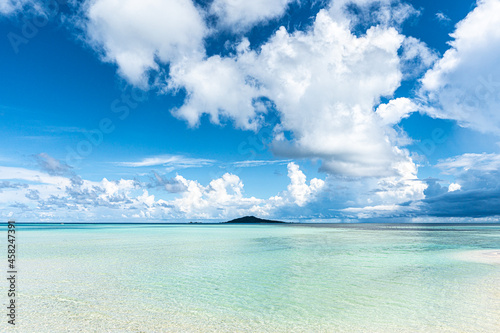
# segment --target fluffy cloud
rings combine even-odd
[[[142,184],[134,180],[116,180],[88,181],[74,175],[68,166],[44,153],[35,156],[43,172],[0,166],[0,176],[7,180],[0,184],[0,201],[11,207],[34,212],[40,216],[62,210],[104,217],[102,209],[114,208],[129,217],[163,219],[187,218],[192,219],[215,218],[224,219],[241,215],[282,216],[282,212],[295,216],[312,212],[362,218],[422,213],[431,216],[483,216],[497,212],[500,183],[500,157],[496,154],[466,154],[440,161],[437,166],[445,173],[454,175],[456,179],[445,185],[433,179],[422,181],[417,178],[417,167],[403,147],[409,141],[396,125],[418,109],[428,112],[431,116],[457,120],[460,124],[485,132],[500,133],[500,73],[497,60],[500,49],[499,17],[500,0],[480,0],[477,7],[456,27],[450,49],[436,63],[436,56],[422,41],[402,35],[400,25],[407,17],[419,14],[413,7],[396,0],[337,0],[319,12],[304,30],[278,29],[258,45],[253,45],[245,38],[223,55],[213,55],[205,51],[206,36],[213,37],[226,28],[221,36],[232,32],[230,40],[261,22],[280,17],[293,0],[248,1],[232,0],[214,0],[205,13],[190,0],[88,0],[80,7],[83,17],[77,20],[85,34],[85,39],[106,61],[117,65],[120,75],[136,86],[155,88],[161,93],[181,93],[186,96],[183,105],[171,112],[191,126],[198,125],[201,117],[208,115],[212,123],[219,124],[229,120],[237,127],[247,130],[258,130],[265,120],[269,108],[279,116],[279,122],[273,129],[272,150],[278,155],[293,158],[308,158],[321,161],[321,169],[329,174],[325,180],[315,179],[308,181],[296,163],[287,164],[290,183],[284,191],[268,199],[245,197],[242,179],[229,172],[205,185],[179,175],[168,179],[153,171],[150,183]],[[211,160],[164,155],[136,161],[120,162],[119,166],[181,168],[212,164]],[[434,64],[422,80],[420,96],[428,105],[405,98],[397,98],[380,105],[381,100],[392,97],[404,79],[414,78]],[[24,8],[37,9],[37,1],[9,0],[0,3],[0,13],[11,16]],[[242,161],[235,166],[263,165],[262,161]],[[212,30],[206,27],[215,18],[218,22]]]
[[[422,80],[422,94],[431,104],[428,109],[429,114],[435,117],[457,120],[460,125],[484,132],[500,134],[500,68],[498,64],[498,55],[500,51],[500,15],[500,0],[480,0],[477,7],[463,20],[457,24],[455,32],[451,36],[455,39],[450,43],[451,47],[435,65],[432,69],[427,72]]]
[[[80,23],[85,31],[88,42],[102,53],[103,60],[117,64],[120,73],[130,82],[140,86],[147,86],[148,80],[146,72],[150,70],[159,70],[161,64],[188,58],[199,58],[204,52],[202,41],[206,33],[206,28],[202,16],[191,0],[122,0],[90,0],[85,3],[84,8],[85,17]]]
[[[350,207],[338,209],[344,215],[362,219],[366,218],[389,217],[406,216],[414,214],[419,214],[420,201],[424,199],[429,186],[426,182],[418,179],[417,174],[417,168],[411,159],[407,156],[405,161],[401,161],[395,166],[398,171],[398,175],[375,179],[352,182],[343,186],[353,188],[351,198],[340,198]],[[342,207],[343,201],[339,207]]]
[[[11,209],[19,219],[41,220],[132,220],[137,219],[160,220],[193,220],[212,219],[223,220],[245,215],[280,218],[319,218],[364,219],[394,217],[406,218],[415,216],[476,218],[500,214],[498,201],[500,197],[499,154],[465,154],[440,161],[437,165],[446,173],[453,173],[455,181],[446,185],[441,185],[442,181],[434,179],[420,180],[416,177],[417,169],[409,158],[397,166],[400,176],[364,179],[350,179],[331,176],[324,180],[314,178],[308,181],[298,165],[292,162],[287,165],[290,182],[285,190],[275,196],[266,199],[245,196],[243,181],[236,175],[227,173],[205,185],[178,175],[171,179],[165,179],[155,173],[156,182],[142,183],[131,179],[91,181],[75,176],[71,178],[20,168],[0,167],[1,180],[0,204]],[[161,192],[157,194],[149,193],[149,189],[156,190],[160,185],[175,197],[168,199]],[[23,183],[13,183],[14,179]]]
[[[190,220],[215,219],[222,220],[245,215],[272,216],[279,217],[282,210],[295,207],[300,208],[316,200],[324,186],[324,181],[314,178],[308,183],[304,174],[295,163],[288,163],[290,183],[286,190],[273,197],[266,199],[245,196],[243,183],[237,175],[227,173],[204,185],[195,180],[190,180],[178,175],[171,179],[163,178],[155,172],[151,183],[143,183],[131,179],[109,180],[105,178],[98,182],[83,179],[75,175],[70,178],[59,176],[52,176],[47,173],[21,168],[0,167],[0,179],[6,179],[0,183],[0,205],[17,209],[19,218],[41,221],[46,217],[50,220],[101,220],[145,219],[156,220]],[[163,187],[176,196],[168,200],[161,198],[165,192],[157,194],[158,198],[147,190],[159,188]],[[14,178],[28,183],[11,183]]]
[[[354,27],[359,26],[362,28],[367,26],[380,24],[387,26],[393,25],[398,26],[402,23],[409,17],[415,15],[419,15],[419,11],[409,4],[404,3],[399,0],[335,0],[330,2],[330,12],[336,21],[348,21]]]
[[[236,55],[223,58],[215,56],[194,64],[173,65],[170,86],[186,88],[188,95],[185,104],[173,113],[178,117],[185,119],[192,125],[196,125],[203,114],[209,114],[211,121],[218,124],[220,118],[233,118],[237,126],[246,129],[257,129],[266,110],[256,103],[261,96],[270,99],[280,114],[281,123],[275,128],[274,152],[280,156],[300,158],[318,158],[322,160],[322,170],[335,174],[354,176],[386,176],[397,172],[396,164],[406,159],[405,154],[395,146],[393,125],[403,117],[416,110],[416,106],[406,98],[392,101],[384,114],[381,107],[382,120],[373,111],[382,96],[391,96],[399,86],[403,77],[401,70],[403,65],[398,53],[406,39],[393,28],[379,25],[369,28],[363,36],[358,37],[351,30],[349,22],[339,22],[334,20],[326,10],[318,13],[312,27],[306,31],[288,32],[283,26],[265,43],[257,50],[250,50],[248,40],[243,39]],[[426,47],[414,39],[408,43],[405,60],[419,58],[428,65],[432,55],[425,53]]]
[[[321,10],[317,15],[312,26],[303,31],[289,33],[283,26],[258,48],[251,51],[249,41],[244,37],[233,55],[205,57],[203,40],[209,34],[203,16],[190,0],[149,1],[145,3],[134,0],[93,0],[85,4],[83,26],[89,43],[102,52],[105,60],[116,63],[122,75],[136,85],[146,86],[149,78],[165,93],[182,91],[187,94],[183,106],[171,111],[176,117],[186,120],[190,126],[196,126],[203,115],[209,115],[211,122],[218,124],[226,120],[233,120],[236,127],[248,130],[257,130],[262,125],[268,107],[261,100],[268,99],[279,112],[280,124],[275,128],[273,150],[276,154],[287,157],[321,159],[321,169],[329,173],[352,176],[390,176],[397,172],[396,164],[406,160],[406,154],[396,146],[402,143],[392,128],[396,121],[416,108],[403,99],[390,102],[382,119],[373,111],[383,97],[391,97],[408,71],[418,71],[432,62],[432,53],[418,40],[401,35],[392,25],[398,25],[415,12],[412,6],[389,0],[379,1],[334,1],[327,10]],[[209,11],[234,30],[245,29],[261,20],[279,16],[289,4],[289,0],[254,2],[217,0],[211,4]],[[149,77],[149,70],[162,72],[162,64],[169,64],[169,72]],[[359,36],[355,31],[362,20],[368,27]],[[357,6],[359,14],[353,15],[352,6]]]
[[[179,177],[179,180],[183,183],[187,190],[182,193],[180,198],[175,199],[170,203],[174,208],[174,214],[182,213],[182,216],[189,218],[199,218],[203,219],[232,217],[243,215],[245,212],[258,210],[258,206],[264,201],[256,198],[245,198],[243,195],[243,184],[237,175],[226,173],[220,178],[211,181],[208,186],[201,186],[198,182],[189,180]]]
[[[426,198],[422,201],[422,210],[421,214],[440,217],[464,217],[473,218],[500,215],[500,155],[496,154],[465,154],[439,161],[437,167],[441,169],[444,174],[452,174],[455,178],[455,182],[445,187],[435,183],[433,192],[428,194]]]
[[[311,180],[309,185],[307,185],[306,178],[305,174],[299,169],[299,166],[292,162],[288,164],[287,168],[288,170],[288,176],[290,179],[290,183],[288,186],[286,191],[283,196],[285,200],[290,201],[301,207],[310,201],[324,188],[325,182],[322,180],[315,178]]]
[[[283,216],[293,220],[300,216],[309,221],[312,217],[325,219],[338,218],[345,220],[385,217],[405,217],[419,214],[420,201],[425,198],[425,192],[428,186],[427,182],[417,179],[417,168],[408,156],[406,161],[397,165],[399,175],[379,178],[350,178],[334,176],[329,176],[324,180],[312,179],[307,186],[306,177],[295,164],[288,164],[288,176],[290,180],[287,190],[277,196],[270,198],[268,203],[273,205],[278,216]]]
[[[456,183],[451,183],[448,188],[448,192],[452,192],[457,191],[461,189],[461,185]]]
[[[255,130],[260,126],[260,118],[256,116],[257,110],[255,106],[256,100],[260,95],[259,89],[254,81],[248,80],[237,59],[231,58],[222,58],[217,55],[195,63],[184,62],[171,65],[171,76],[169,80],[169,90],[183,88],[187,90],[187,97],[183,106],[173,112],[176,117],[184,119],[192,126],[196,126],[199,122],[200,117],[204,114],[208,114],[212,123],[219,124],[221,118],[227,118],[234,119],[237,127]]]
[[[380,176],[393,172],[392,162],[401,158],[391,144],[383,127],[372,110],[381,96],[390,96],[399,85],[402,77],[398,53],[404,38],[394,28],[373,27],[367,30],[366,35],[358,37],[353,34],[347,25],[336,22],[324,11],[320,11],[310,31],[290,34],[283,27],[262,47],[260,52],[247,52],[240,56],[241,60],[253,65],[251,74],[266,87],[268,97],[273,100],[281,114],[281,127],[276,128],[276,138],[273,149],[277,154],[292,157],[322,158],[323,162],[322,168],[331,173],[359,176]],[[290,141],[284,136],[287,130],[294,136]]]
[[[423,42],[413,37],[406,37],[403,43],[401,58],[402,71],[405,76],[405,79],[411,79],[419,77],[435,63],[438,59],[437,53],[431,49]]]
[[[218,17],[221,25],[226,28],[239,32],[244,31],[250,28],[254,25],[261,22],[282,16],[289,4],[296,0],[255,0],[251,1],[243,0],[216,0],[211,3],[210,12]]]
[[[300,208],[317,199],[324,186],[324,181],[316,178],[311,179],[308,185],[304,174],[294,162],[288,164],[288,175],[290,182],[286,190],[277,195],[266,200],[253,197],[244,197],[243,184],[238,176],[227,173],[220,178],[212,180],[208,186],[204,186],[195,181],[186,179],[178,175],[175,180],[182,183],[185,189],[180,197],[168,202],[172,214],[193,219],[194,218],[208,219],[212,218],[224,219],[247,215],[270,216],[279,216],[281,211],[293,208]]]
[[[399,123],[403,119],[409,117],[410,114],[418,110],[418,106],[414,102],[407,98],[399,98],[392,100],[388,103],[379,105],[376,112],[379,117],[381,118],[383,123],[387,125],[393,125]]]
[[[413,162],[409,156],[406,156],[406,160],[401,161],[394,166],[398,172],[398,176],[395,176],[383,178],[377,181],[379,189],[377,191],[377,195],[382,199],[384,204],[395,203],[402,203],[410,201],[420,200],[425,197],[424,192],[428,185],[424,182],[418,179],[417,174],[417,167]]]

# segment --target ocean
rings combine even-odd
[[[17,265],[17,330],[21,332],[500,332],[500,264],[493,262],[476,260],[473,251],[500,249],[500,225],[404,224],[334,224],[326,226],[290,225],[204,225],[52,224],[18,224],[16,230]],[[7,281],[1,285],[1,295],[7,295]],[[2,330],[8,326],[5,316]]]

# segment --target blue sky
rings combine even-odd
[[[500,22],[500,0],[468,1],[331,0],[327,1],[261,0],[257,1],[127,0],[58,1],[4,0],[0,2],[0,104],[0,215],[22,221],[161,221],[224,220],[245,215],[297,221],[484,222],[498,221],[500,190],[500,35],[496,29]]]

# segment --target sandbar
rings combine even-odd
[[[496,264],[500,265],[500,249],[486,249],[484,250],[476,250],[466,251],[458,253],[455,257],[458,259],[468,261],[490,264]]]

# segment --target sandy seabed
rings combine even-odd
[[[474,262],[489,264],[495,264],[500,265],[500,249],[489,249],[487,250],[476,250],[466,251],[458,253],[455,257],[457,259]]]
[[[412,332],[500,332],[500,250],[496,250],[500,234],[500,229],[478,228],[478,232],[463,232],[463,228],[456,226],[449,231],[440,226],[411,229],[394,226],[366,226],[354,228],[314,228],[245,225],[241,226],[128,226],[124,227],[80,226],[74,228],[25,229],[22,238],[16,332],[331,332]],[[5,322],[0,327],[0,332],[10,329]],[[6,284],[1,284],[0,292],[6,294]]]

